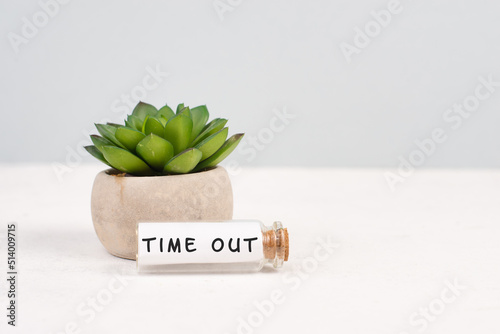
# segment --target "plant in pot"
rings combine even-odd
[[[138,222],[217,220],[225,220],[232,219],[233,206],[232,189],[228,174],[224,168],[217,165],[233,151],[241,140],[244,134],[236,134],[228,139],[227,119],[217,118],[209,122],[209,113],[206,106],[199,106],[191,109],[183,104],[178,105],[175,113],[167,104],[158,110],[152,105],[140,102],[126,119],[124,125],[109,123],[95,125],[100,135],[90,135],[94,145],[84,147],[91,155],[111,167],[101,172],[96,176],[92,190],[91,201],[92,218],[96,232],[101,242],[110,253],[116,256],[129,259],[135,259],[137,249],[136,226]]]

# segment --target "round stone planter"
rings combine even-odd
[[[91,209],[94,228],[101,242],[108,252],[118,257],[135,260],[137,249],[136,224],[140,222],[227,220],[232,219],[233,207],[233,198],[230,180],[226,170],[222,167],[218,166],[210,170],[191,174],[144,177],[139,177],[121,173],[113,169],[104,170],[97,175],[94,182],[91,199]]]

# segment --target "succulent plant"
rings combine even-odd
[[[97,129],[101,136],[91,134],[91,139],[94,145],[84,147],[90,154],[104,163],[120,171],[134,175],[145,176],[176,174],[182,174],[199,171],[215,166],[223,160],[234,150],[241,140],[244,134],[236,134],[226,140],[228,134],[227,119],[218,118],[214,119],[207,124],[209,113],[206,106],[199,106],[192,109],[179,103],[175,113],[167,104],[158,110],[150,104],[139,102],[123,125],[111,123],[103,124],[95,124]]]

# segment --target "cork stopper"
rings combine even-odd
[[[289,251],[289,237],[287,229],[283,229],[280,224],[275,224],[274,228],[267,231],[263,232],[263,241],[264,257],[269,260],[288,261]]]
[[[270,230],[263,233],[263,241],[264,257],[267,259],[274,259],[276,255],[276,237],[275,232],[274,230]]]

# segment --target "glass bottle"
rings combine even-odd
[[[231,221],[207,222],[150,222],[138,223],[137,228],[138,246],[137,259],[137,271],[142,272],[233,272],[260,271],[267,263],[272,264],[274,268],[279,268],[288,260],[289,250],[289,239],[287,229],[282,226],[281,222],[276,222],[271,226],[266,226],[257,220],[229,220]]]

